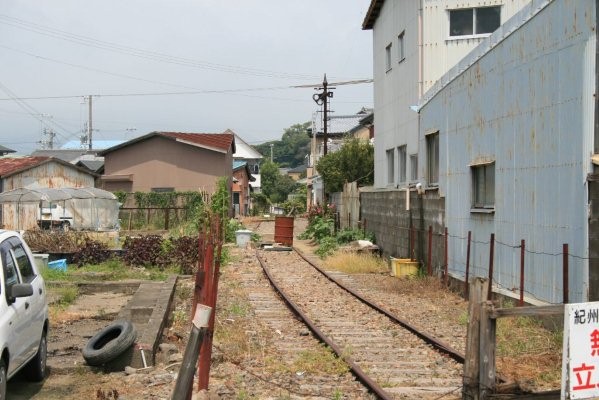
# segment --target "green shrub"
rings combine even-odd
[[[344,244],[349,243],[353,241],[360,240],[366,240],[370,241],[374,243],[375,238],[373,233],[364,231],[359,229],[345,228],[337,232],[337,242],[340,244]]]

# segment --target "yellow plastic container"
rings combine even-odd
[[[391,275],[397,277],[415,276],[418,272],[419,263],[416,261],[412,261],[409,259],[399,259],[391,257],[390,259],[391,265]]]

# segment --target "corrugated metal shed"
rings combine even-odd
[[[47,209],[48,213],[57,211],[60,215],[53,215],[67,222],[71,229],[101,231],[118,229],[119,204],[117,198],[110,192],[91,187],[84,188],[46,188],[30,189],[20,188],[0,193],[0,205],[2,206],[3,226],[6,229],[18,230],[37,229],[42,216],[42,209]]]
[[[59,159],[47,157],[21,157],[17,158],[0,158],[0,176],[1,182],[0,191],[5,191],[20,188],[63,187],[93,187],[96,174]]]

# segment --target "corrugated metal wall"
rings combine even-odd
[[[94,187],[94,176],[71,167],[52,161],[16,174],[3,179],[3,191],[6,191],[19,188],[27,188],[31,189],[43,187],[53,188],[70,187]]]
[[[2,184],[3,190],[7,191],[19,188],[27,188],[31,189],[47,187],[51,188],[74,187],[94,187],[94,176],[79,170],[67,166],[60,163],[51,161],[3,179]],[[39,206],[36,204],[22,204],[20,205],[11,203],[2,205],[2,224],[5,229],[31,229],[37,227],[38,212]]]
[[[525,289],[529,296],[555,303],[562,302],[562,243],[568,243],[570,248],[570,302],[587,300],[588,284],[588,211],[587,175],[591,170],[594,113],[595,63],[595,1],[556,0],[551,2],[534,17],[511,33],[501,32],[491,39],[495,47],[445,86],[421,109],[421,158],[425,147],[424,132],[440,130],[440,194],[446,198],[446,220],[450,235],[449,246],[450,272],[463,277],[465,269],[467,232],[472,231],[471,275],[486,276],[489,262],[489,237],[492,232],[496,235],[494,283],[506,291],[519,287],[520,251],[517,247],[522,239],[526,239],[525,268]],[[471,213],[472,174],[470,165],[484,159],[495,161],[495,212],[491,214]]]
[[[419,152],[418,134],[418,114],[409,108],[419,103],[419,96],[450,68],[483,40],[484,36],[465,38],[449,38],[449,9],[492,6],[501,5],[501,22],[505,21],[531,0],[473,0],[469,1],[457,0],[397,0],[385,2],[373,29],[374,95],[374,105],[376,118],[375,157],[375,179],[374,186],[378,188],[395,187],[399,184],[396,172],[395,180],[392,184],[388,182],[386,152],[392,148],[395,152],[398,146],[407,145],[407,156]],[[403,32],[405,59],[399,60],[398,55],[399,41],[398,36]],[[391,44],[391,68],[387,69],[387,59],[386,48]],[[398,172],[398,157],[396,153],[394,170]]]

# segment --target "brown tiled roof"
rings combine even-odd
[[[43,157],[30,157],[8,158],[0,158],[0,176],[4,176],[9,175],[15,172],[29,168],[40,164],[45,161],[51,157]]]
[[[218,134],[198,133],[165,132],[159,132],[160,135],[178,139],[204,146],[220,149],[226,151],[230,149],[234,139],[234,135],[227,133]]]
[[[202,147],[213,149],[217,151],[224,151],[225,153],[231,149],[233,154],[235,151],[234,133],[228,130],[223,133],[193,133],[171,132],[152,132],[112,147],[108,149],[98,152],[98,156],[103,156],[114,151],[156,136],[161,136],[175,140],[179,140]]]

